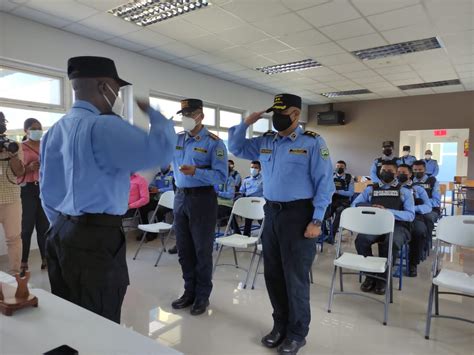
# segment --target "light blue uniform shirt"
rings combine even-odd
[[[392,212],[396,220],[401,221],[412,222],[415,217],[415,210],[413,194],[409,189],[405,188],[400,188],[400,194],[404,209],[402,211],[391,209],[386,209],[391,212]],[[373,188],[370,184],[353,202],[351,207],[355,207],[361,204],[371,204]],[[385,184],[380,188],[385,189],[389,189],[393,184]]]
[[[185,132],[178,133],[178,140],[175,148],[173,160],[173,167],[176,186],[179,188],[187,188],[218,185],[226,182],[228,172],[227,151],[224,142],[215,135],[209,132],[204,126],[197,135],[193,137]],[[196,172],[194,176],[187,176],[180,172],[179,167],[182,165],[193,165],[197,167]]]
[[[440,207],[441,203],[441,197],[440,186],[438,181],[436,181],[433,188],[432,193],[432,195],[430,199],[431,203],[432,208],[436,208]],[[419,182],[423,184],[426,183],[426,182],[429,177],[429,176],[425,174],[422,179],[413,178],[414,183],[419,183]]]
[[[151,168],[161,165],[166,165],[170,162],[177,139],[172,122],[156,111],[149,111],[151,127],[149,133],[128,123],[115,115],[101,115],[98,109],[89,102],[78,100],[63,118],[62,118],[48,130],[41,142],[41,154],[40,185],[42,204],[51,224],[59,214],[78,216],[88,213],[99,214],[122,215],[127,211],[130,185],[130,173]]]
[[[335,190],[335,192],[334,193],[339,195],[351,198],[354,194],[354,180],[352,176],[347,190],[342,190],[344,189],[339,190]],[[333,180],[336,178],[343,178],[344,180],[346,172],[345,174],[344,172],[343,175],[339,175],[335,172],[333,176]]]
[[[372,181],[372,182],[377,183],[381,182],[378,176],[377,177],[378,159],[380,158],[377,158],[373,161],[370,172],[370,177]],[[381,158],[384,160],[389,161],[394,159],[396,158],[392,155],[388,157],[383,155]]]
[[[240,186],[242,182],[242,179],[240,173],[235,170],[233,170],[229,175],[233,177],[235,184],[235,186]]]
[[[248,197],[263,197],[263,177],[261,173],[258,174],[258,175],[254,177],[252,176],[246,177],[243,181],[239,191],[243,196]]]
[[[218,195],[218,197],[225,199],[233,200],[235,196],[235,179],[229,176],[223,184],[218,184],[214,186],[216,191]]]
[[[407,155],[409,156],[403,157],[403,156],[398,159],[397,164],[397,165],[404,164],[411,166],[413,165],[413,164],[417,159],[416,157],[412,155]]]
[[[426,168],[426,174],[429,176],[437,176],[439,172],[439,168],[437,160],[433,159],[428,159],[430,160],[424,159],[422,160],[425,162]]]
[[[422,204],[416,205],[414,206],[416,215],[417,214],[426,214],[431,212],[432,208],[430,200],[426,191],[423,187],[415,185],[410,181],[406,184],[402,186],[412,191],[414,199],[420,199],[424,202]]]
[[[263,184],[263,194],[268,201],[287,202],[304,199],[312,199],[314,208],[313,219],[323,220],[326,208],[331,202],[333,193],[335,189],[332,177],[333,171],[328,149],[324,140],[318,135],[305,135],[301,127],[297,127],[293,133],[286,137],[282,137],[275,132],[268,132],[262,136],[250,139],[245,138],[246,130],[248,126],[244,122],[229,129],[229,150],[238,157],[251,160],[259,160],[262,166]]]
[[[173,171],[172,172],[171,170],[164,174],[161,171],[157,173],[152,181],[149,185],[151,187],[155,187],[160,190],[158,192],[162,193],[173,190],[173,182],[174,178]]]

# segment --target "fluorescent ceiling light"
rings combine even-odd
[[[328,98],[338,97],[343,96],[349,96],[363,94],[367,94],[372,93],[372,92],[366,89],[361,89],[357,90],[353,90],[345,91],[333,92],[321,93],[320,95],[324,96]]]
[[[170,1],[160,0],[134,0],[110,10],[108,12],[126,21],[135,23],[140,26],[146,26],[181,15],[204,8],[211,3],[207,0],[174,0]]]
[[[457,85],[461,85],[461,83],[459,79],[455,79],[451,80],[448,80],[432,82],[415,84],[405,85],[398,86],[399,89],[404,90],[408,90],[424,88],[440,87],[444,86]]]
[[[280,73],[284,73],[289,72],[305,70],[314,68],[322,66],[316,61],[312,59],[305,59],[305,60],[269,66],[257,68],[255,69],[269,75]]]
[[[411,53],[419,52],[434,49],[441,48],[441,44],[435,36],[430,38],[424,39],[411,41],[394,44],[383,46],[360,50],[355,51],[351,52],[360,59],[363,60],[370,60]]]

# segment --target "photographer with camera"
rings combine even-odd
[[[6,125],[7,121],[3,113],[0,111],[0,224],[2,224],[4,229],[9,263],[9,273],[14,274],[20,272],[20,267],[22,250],[21,229],[21,217],[22,209],[20,195],[20,187],[16,184],[16,179],[24,175],[25,169],[22,160],[23,156],[22,151],[17,143],[7,138],[5,134],[7,129]]]

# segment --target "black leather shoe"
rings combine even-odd
[[[283,343],[279,346],[277,350],[278,354],[283,355],[296,355],[300,348],[304,346],[307,342],[305,340],[299,341],[293,340],[286,338]]]
[[[378,295],[384,295],[386,291],[386,285],[385,281],[379,280],[378,279],[375,285],[374,293]]]
[[[374,279],[370,277],[366,277],[365,281],[361,284],[360,288],[362,292],[371,292],[375,287],[375,281]]]
[[[412,266],[410,264],[408,275],[410,277],[417,277],[417,267],[416,265]]]
[[[285,333],[281,331],[273,330],[272,331],[261,339],[261,342],[265,347],[270,348],[275,348],[281,344],[285,338]]]
[[[168,248],[168,253],[171,254],[177,254],[177,249],[176,244],[175,246],[169,249]]]
[[[195,301],[191,308],[190,313],[191,315],[195,316],[200,315],[206,312],[207,308],[209,305],[209,300],[204,300],[206,301]]]
[[[172,308],[177,309],[181,309],[186,308],[194,304],[194,297],[185,294],[178,299],[172,302]]]

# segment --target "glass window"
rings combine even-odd
[[[50,127],[64,115],[63,113],[57,113],[14,108],[6,107],[0,107],[0,111],[3,112],[8,122],[7,125],[8,133],[13,132],[20,132],[23,136],[23,129],[24,121],[28,118],[34,118],[38,119],[41,123],[44,130],[48,129]]]
[[[165,117],[170,118],[174,116],[175,116],[173,120],[177,121],[181,121],[182,120],[178,119],[179,116],[175,113],[181,109],[181,105],[179,100],[173,100],[161,98],[154,97],[150,97],[150,106],[155,109],[160,111]]]
[[[5,67],[0,67],[0,98],[11,100],[33,102],[60,106],[62,103],[62,79],[28,72]]]
[[[207,126],[216,126],[216,109],[207,107],[204,107],[203,109],[204,117],[203,124]]]
[[[224,143],[227,149],[228,149],[228,132],[226,131],[221,131],[211,130],[209,131],[213,133],[223,140]]]
[[[253,124],[253,131],[256,132],[267,132],[270,128],[270,119],[266,118],[262,118]]]
[[[242,114],[240,113],[223,110],[219,110],[219,126],[225,128],[229,128],[236,125],[240,124],[242,120]]]

